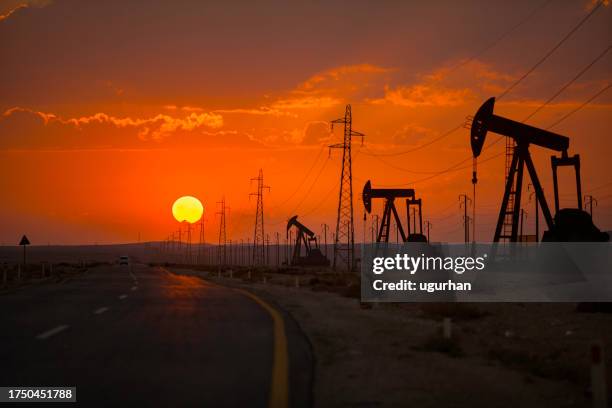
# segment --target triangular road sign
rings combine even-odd
[[[30,241],[28,239],[26,235],[23,235],[23,236],[20,241],[19,245],[30,245]]]

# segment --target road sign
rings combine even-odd
[[[23,246],[23,264],[25,268],[26,262],[26,246],[29,245],[30,245],[30,241],[28,239],[26,235],[23,235],[20,241],[19,245],[22,246]]]

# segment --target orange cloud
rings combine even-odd
[[[49,0],[34,0],[30,1],[27,1],[5,10],[0,10],[0,22],[4,21],[19,10],[28,8],[33,7],[44,7],[52,2]]]
[[[0,14],[0,22],[8,18],[13,14],[19,10],[22,9],[30,7],[26,4],[21,4],[9,10],[3,14]]]
[[[272,109],[278,110],[279,109],[316,109],[333,107],[341,103],[340,99],[330,96],[301,96],[299,97],[293,97],[285,99],[280,99],[272,105]]]
[[[419,84],[410,86],[401,86],[394,89],[387,87],[385,89],[385,95],[383,99],[374,100],[373,103],[390,103],[395,105],[408,107],[431,106],[441,107],[448,106],[456,106],[464,104],[467,98],[472,97],[472,93],[468,88],[460,89],[451,89],[424,84]]]
[[[334,107],[349,99],[360,99],[363,92],[367,92],[371,88],[378,88],[374,83],[382,74],[394,71],[394,69],[365,63],[337,67],[315,74],[300,84],[286,96],[281,97],[272,104],[271,108],[275,110],[317,109]]]
[[[465,63],[460,63],[454,67],[443,67],[419,76],[419,80],[411,84],[399,85],[395,87],[385,86],[385,97],[369,100],[374,104],[382,104],[389,103],[395,105],[413,108],[430,106],[439,107],[453,107],[465,104],[481,94],[486,95],[498,93],[509,83],[515,79],[513,75],[494,70],[490,65],[476,60]]]
[[[356,74],[381,74],[395,71],[391,68],[387,68],[365,63],[366,64],[361,64],[341,66],[316,74],[298,86],[298,90],[307,91],[313,90],[329,81],[338,81],[348,76]]]
[[[20,107],[15,107],[5,111],[2,117],[7,117],[17,112],[27,112],[38,116],[43,119],[45,125],[54,122],[73,125],[78,128],[84,125],[95,123],[104,123],[113,125],[119,128],[133,127],[138,129],[138,136],[144,140],[150,138],[154,140],[159,140],[164,138],[178,130],[191,131],[203,127],[214,128],[219,128],[223,126],[223,117],[215,113],[197,113],[193,112],[187,116],[182,118],[173,117],[168,115],[161,114],[148,118],[135,118],[127,117],[121,118],[103,113],[97,113],[93,115],[64,119],[52,113],[42,112]]]

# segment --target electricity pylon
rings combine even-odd
[[[198,250],[197,261],[200,265],[204,263],[204,258],[203,253],[204,255],[205,236],[204,221],[204,217],[203,214],[200,220],[200,226],[199,243]]]
[[[338,206],[336,232],[334,242],[333,268],[336,269],[343,263],[349,272],[355,270],[354,247],[353,199],[352,180],[352,165],[351,146],[352,136],[359,136],[363,145],[363,134],[356,131],[352,130],[352,124],[351,105],[346,105],[345,117],[331,121],[331,130],[333,131],[334,124],[344,124],[344,135],[342,143],[329,145],[330,153],[332,148],[339,148],[343,149],[343,153],[340,180],[339,201]]]
[[[226,245],[227,241],[226,228],[226,211],[228,208],[225,203],[225,199],[224,198],[216,204],[220,204],[221,208],[216,214],[220,215],[220,223],[218,245],[218,265],[226,265],[227,261],[227,256]]]
[[[260,168],[258,177],[250,179],[252,181],[257,181],[257,190],[255,193],[251,193],[249,196],[255,195],[257,198],[257,204],[255,221],[255,225],[253,247],[253,265],[265,265],[265,250],[264,217],[263,190],[266,189],[270,190],[270,187],[264,185],[263,170]]]

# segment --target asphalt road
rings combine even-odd
[[[238,291],[212,284],[195,277],[174,274],[164,270],[141,265],[96,268],[69,282],[39,285],[0,295],[0,386],[77,386],[77,402],[87,406],[230,406],[267,407],[271,397],[273,361],[275,355],[275,335],[272,313],[250,297]],[[290,317],[281,312],[288,346],[288,390],[290,406],[309,406],[312,359],[308,343]]]

